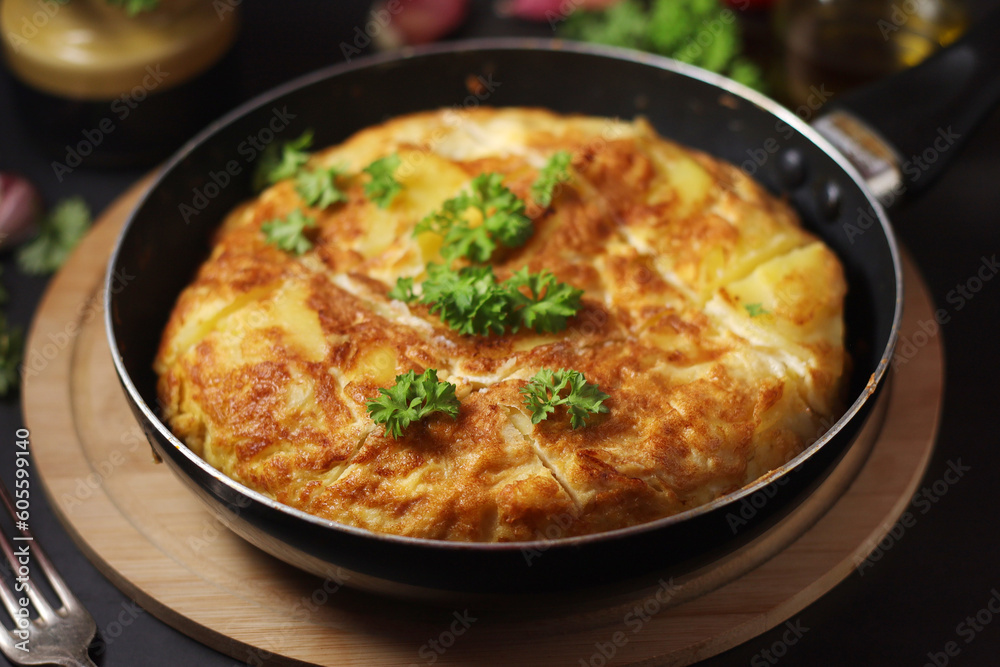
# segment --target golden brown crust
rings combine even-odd
[[[346,180],[347,202],[310,214],[318,219],[314,249],[298,258],[266,244],[260,225],[303,206],[291,182],[281,182],[230,215],[219,231],[211,257],[179,299],[155,359],[165,416],[173,431],[211,464],[250,487],[313,514],[375,531],[448,540],[507,541],[599,532],[675,514],[739,488],[795,456],[837,409],[845,361],[842,318],[845,283],[837,257],[800,227],[791,209],[732,166],[659,138],[647,123],[557,115],[532,108],[415,113],[368,129],[312,158],[313,165],[340,165],[353,175],[376,158],[398,151],[404,192],[384,211],[364,198],[362,176]],[[585,290],[584,307],[564,333],[460,336],[422,306],[391,301],[386,292],[399,276],[419,277],[426,263],[438,259],[439,236],[411,234],[416,223],[480,173],[501,172],[506,185],[528,202],[535,233],[524,247],[495,254],[495,270],[501,280],[522,267],[552,270],[559,279]],[[393,440],[367,416],[364,404],[401,373],[431,368],[456,386],[461,405],[457,419],[434,414]],[[610,412],[573,431],[564,412],[534,426],[518,391],[539,368],[575,368],[609,395]],[[530,187],[546,158],[558,149],[571,151],[573,178],[546,209],[530,202]]]

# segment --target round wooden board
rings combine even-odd
[[[891,392],[881,392],[885,418],[880,432],[877,423],[806,503],[762,537],[714,566],[677,581],[649,577],[643,590],[611,597],[535,600],[515,612],[431,606],[382,598],[343,587],[335,572],[325,581],[299,571],[254,548],[224,528],[164,465],[156,465],[120,389],[104,337],[102,297],[104,269],[118,230],[146,184],[141,182],[108,210],[51,285],[39,309],[28,341],[23,396],[26,423],[31,431],[36,467],[54,508],[82,550],[120,588],[161,619],[197,639],[250,664],[407,665],[416,663],[467,664],[575,665],[597,659],[597,644],[620,643],[608,664],[689,664],[735,646],[786,620],[833,587],[863,561],[907,506],[924,472],[933,447],[942,398],[943,368],[940,339],[934,337],[896,373]],[[932,318],[931,301],[910,262],[905,263],[907,293],[903,335],[912,335],[919,320]]]

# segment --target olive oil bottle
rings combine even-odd
[[[967,27],[968,19],[965,7],[957,0],[782,0],[774,10],[774,34],[783,48],[776,80],[781,96],[792,106],[802,105],[818,89],[831,96],[917,64],[936,51],[957,39]]]

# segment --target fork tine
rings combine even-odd
[[[30,531],[21,531],[24,536],[30,538],[32,562],[39,564],[41,569],[52,589],[56,594],[64,607],[80,606],[79,602],[65,583],[54,566],[48,558],[41,546],[34,538]],[[7,493],[5,488],[0,484],[0,494]]]
[[[31,581],[30,571],[25,582],[25,590],[39,615],[45,622],[50,622],[58,616],[55,610],[36,588]],[[28,549],[32,561],[38,562],[50,583],[53,583],[53,577],[49,572],[54,570],[28,530],[20,529],[21,534],[26,538],[25,544],[30,545]],[[20,564],[8,538],[4,536],[0,541],[0,548],[4,553],[13,573],[17,573]],[[16,521],[14,504],[5,485],[0,482],[0,497],[10,516]],[[66,589],[65,585],[57,586],[53,584],[53,589],[61,596],[60,589]]]
[[[3,603],[12,619],[16,619],[17,612],[20,608],[14,595],[6,581],[0,578],[0,598],[2,598]],[[5,540],[5,538],[0,538],[1,539]]]
[[[6,655],[12,652],[16,649],[14,638],[11,633],[3,628],[0,628],[0,652],[2,652]]]
[[[25,582],[25,591],[41,617],[47,621],[55,618],[56,614],[49,604],[35,589],[30,580],[30,572]],[[19,562],[6,536],[1,536],[0,545],[15,577],[18,571]],[[3,587],[4,593],[0,593],[9,612],[13,615],[20,606],[5,583]]]
[[[55,567],[48,559],[44,552],[40,547],[37,542],[33,542],[34,546],[32,550],[34,561],[41,564],[41,568],[49,584],[58,597],[63,608],[69,609],[76,607],[83,607],[59,575]]]

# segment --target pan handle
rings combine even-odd
[[[983,119],[1000,101],[1000,11],[993,11],[951,46],[938,52],[917,66],[836,99],[830,103],[830,111],[815,121],[814,127],[850,158],[860,170],[874,193],[886,207],[893,204],[905,193],[909,196],[923,190],[944,170]]]

